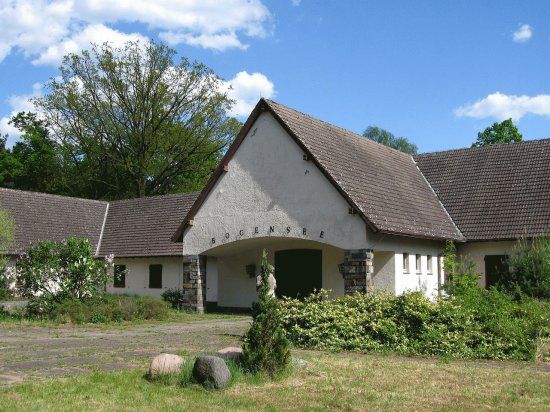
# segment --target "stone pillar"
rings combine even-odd
[[[198,313],[204,313],[205,309],[206,295],[206,284],[204,264],[201,265],[202,258],[198,255],[185,255],[183,258],[183,285],[184,299],[183,308],[188,310],[195,311]]]
[[[338,266],[344,279],[344,290],[346,295],[354,294],[356,292],[364,293],[372,289],[373,259],[374,255],[372,249],[357,249],[353,250],[344,250],[344,262]]]

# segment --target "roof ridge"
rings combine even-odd
[[[124,199],[114,200],[109,202],[110,204],[117,203],[132,202],[137,201],[135,202],[146,200],[163,198],[170,197],[174,197],[186,195],[192,196],[193,195],[197,195],[202,191],[191,191],[189,192],[185,192],[168,194],[149,196],[126,199]]]
[[[506,146],[514,147],[518,145],[533,144],[550,141],[550,138],[544,138],[540,139],[534,139],[524,140],[517,142],[502,143],[496,144],[491,144],[479,146],[462,148],[452,149],[422,153],[413,155],[415,157],[425,156],[429,155],[449,153],[455,152],[459,152],[487,150],[496,150],[496,148],[502,148]]]
[[[110,201],[103,200],[91,199],[72,196],[53,194],[42,192],[33,191],[27,190],[15,189],[0,187],[0,191],[13,192],[28,194],[34,196],[58,198],[65,199],[69,199],[73,200],[90,202],[104,204],[108,204]]]

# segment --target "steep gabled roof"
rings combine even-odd
[[[541,234],[550,229],[550,139],[544,139],[505,144],[491,145],[482,147],[424,154],[415,156],[418,165],[449,213],[468,241],[517,239],[522,236],[533,237]]]
[[[224,166],[228,163],[246,136],[255,121],[264,110],[270,112],[280,124],[317,166],[320,170],[364,220],[373,231],[399,235],[436,239],[465,240],[449,216],[428,183],[420,172],[411,156],[377,143],[355,134],[269,100],[261,99],[244,125],[235,141],[203,190],[184,221],[173,236],[173,240],[181,240],[185,229],[199,209],[223,171]]]
[[[103,237],[98,255],[103,256],[113,253],[117,257],[181,256],[183,252],[182,245],[170,241],[175,228],[181,223],[198,196],[198,192],[177,194],[166,195],[110,202]]]
[[[13,255],[22,252],[29,244],[42,240],[49,240],[60,241],[72,236],[89,239],[95,251],[99,243],[108,203],[106,202],[62,196],[0,188],[0,208],[5,209],[15,221],[16,231],[16,244],[8,253]]]

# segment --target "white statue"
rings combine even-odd
[[[272,297],[275,297],[275,291],[277,286],[276,281],[274,274],[274,267],[270,264],[268,267],[269,276],[268,277],[268,284],[269,288],[268,295]],[[256,288],[258,291],[262,284],[262,276],[261,274],[257,276],[256,281]]]

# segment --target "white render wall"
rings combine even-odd
[[[484,259],[486,255],[510,255],[516,242],[514,241],[497,241],[495,242],[474,242],[462,244],[457,246],[457,252],[460,258],[470,258],[476,265],[479,272],[482,276],[479,283],[481,287],[485,287],[485,261]]]
[[[115,258],[115,265],[126,265],[127,272],[126,277],[126,288],[114,288],[111,283],[108,288],[108,293],[115,294],[142,295],[148,295],[156,297],[160,297],[163,292],[170,288],[182,289],[182,272],[183,266],[181,257],[161,257],[157,258]],[[162,289],[151,289],[148,287],[149,283],[149,264],[162,264]]]
[[[282,237],[312,240],[346,249],[358,249],[367,247],[367,233],[365,225],[360,216],[348,214],[349,204],[312,162],[303,160],[304,153],[271,115],[264,112],[256,121],[229,164],[229,171],[222,175],[194,218],[194,225],[187,229],[183,239],[183,255],[190,255],[202,253],[212,248],[240,240],[266,237]]]

